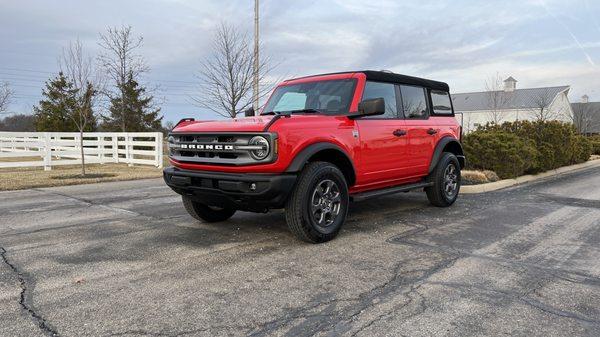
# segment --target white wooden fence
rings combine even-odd
[[[50,170],[52,166],[61,165],[74,165],[81,164],[80,134],[76,132],[0,132],[0,168],[32,167],[43,166],[45,170]],[[150,165],[162,168],[163,160],[163,134],[153,132],[129,133],[85,132],[83,136],[83,143],[85,163],[120,163]]]

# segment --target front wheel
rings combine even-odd
[[[349,202],[348,188],[344,175],[335,165],[327,162],[312,162],[307,165],[300,175],[293,191],[287,202],[285,211],[286,221],[291,231],[301,240],[312,243],[319,243],[329,241],[336,236],[344,222],[347,214]]]
[[[451,153],[445,152],[433,171],[430,175],[429,179],[433,182],[433,186],[428,187],[425,189],[428,199],[432,205],[439,207],[446,207],[452,205],[457,199],[461,183],[461,176],[460,165],[455,155]]]
[[[236,211],[235,209],[214,207],[210,206],[194,201],[188,197],[182,196],[183,205],[189,214],[196,219],[207,222],[217,222],[224,221],[228,219],[234,215]]]

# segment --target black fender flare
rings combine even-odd
[[[458,140],[450,136],[445,136],[438,142],[433,153],[432,159],[429,168],[429,174],[433,171],[440,159],[442,155],[444,149],[447,145],[451,144],[454,146],[458,146],[459,151],[456,155],[459,161],[461,168],[465,167],[466,162],[462,146]]]
[[[301,171],[305,165],[309,160],[312,156],[324,150],[334,150],[342,154],[348,162],[352,167],[352,180],[356,179],[356,169],[353,162],[351,158],[345,150],[339,146],[335,144],[328,142],[318,142],[310,145],[306,147],[297,154],[292,161],[288,166],[285,171],[286,172],[293,173]]]

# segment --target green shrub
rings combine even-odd
[[[498,147],[490,152],[498,151],[505,152],[504,145],[498,144],[498,140],[510,141],[505,134],[509,134],[520,140],[523,144],[514,144],[516,148],[528,145],[533,147],[533,155],[528,152],[522,155],[514,154],[519,157],[518,163],[523,161],[527,162],[522,172],[518,172],[519,164],[507,163],[493,163],[497,166],[510,166],[500,170],[494,169],[500,177],[504,178],[513,174],[536,173],[554,169],[559,167],[583,162],[589,159],[590,155],[597,150],[593,141],[587,138],[577,134],[575,127],[571,124],[555,121],[537,122],[522,121],[504,123],[499,125],[489,124],[479,128],[464,139],[468,142],[472,142],[468,146],[471,152],[467,154],[472,166],[481,169],[489,168],[494,157],[483,160],[478,157],[482,155],[490,155],[490,153],[480,152],[482,147],[493,146]],[[486,145],[473,143],[481,141],[480,135],[487,134],[485,139]],[[489,167],[476,167],[485,163]],[[496,142],[489,142],[490,138],[495,138]],[[470,157],[478,158],[475,162]]]
[[[571,164],[574,164],[586,162],[590,157],[593,151],[593,146],[591,141],[584,136],[580,135],[575,136],[571,145]]]
[[[463,138],[463,145],[470,167],[482,170],[493,170],[500,178],[512,178],[521,175],[535,163],[537,154],[534,143],[529,140],[524,140],[513,134],[501,131],[494,132],[474,132],[467,135]]]
[[[589,142],[590,141],[592,148],[592,154],[596,155],[600,155],[600,135],[596,135],[588,137]]]

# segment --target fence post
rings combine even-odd
[[[49,132],[44,132],[44,170],[46,171],[50,171],[51,169],[51,157],[52,153],[51,140],[51,136]]]
[[[119,139],[118,133],[113,133],[111,137],[112,137],[112,150],[113,162],[115,163],[119,163],[118,144],[118,137]]]
[[[133,154],[130,152],[133,150],[133,146],[129,144],[131,144],[131,139],[129,133],[125,133],[125,139],[126,157],[126,161],[128,165],[129,166],[133,166],[133,161],[132,163],[133,158]]]
[[[96,136],[96,140],[97,144],[96,148],[97,152],[97,155],[99,159],[100,164],[104,164],[104,137],[98,136]]]
[[[157,131],[155,138],[156,143],[155,147],[156,155],[156,167],[161,168],[163,167],[163,138],[162,133],[158,132]]]

